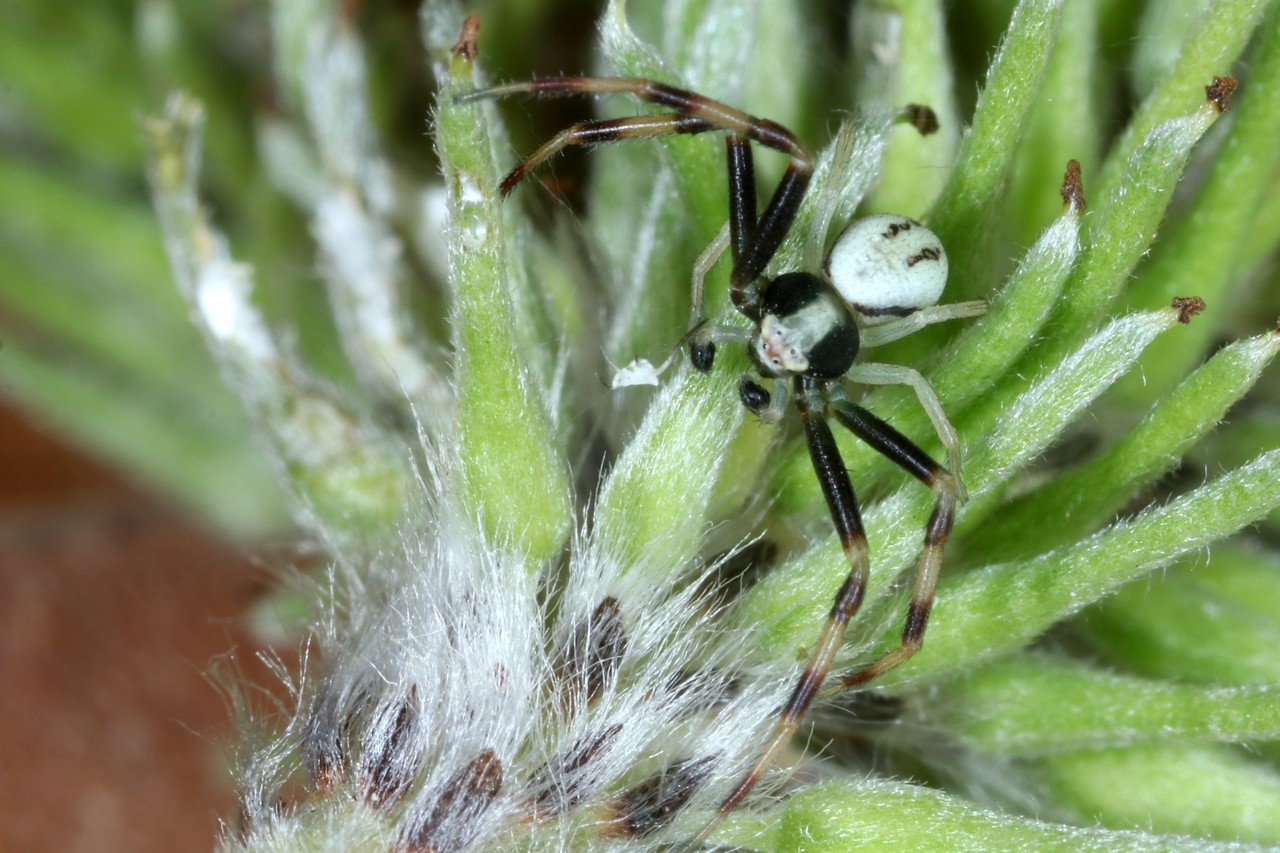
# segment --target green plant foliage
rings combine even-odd
[[[623,665],[616,694],[644,700],[697,671],[733,674],[734,694],[658,734],[564,814],[548,817],[516,796],[578,732],[563,702],[504,702],[534,736],[506,756],[505,817],[469,838],[490,848],[567,849],[681,842],[694,835],[773,728],[771,689],[786,697],[848,569],[794,417],[763,426],[742,409],[735,389],[750,362],[726,346],[707,376],[682,363],[693,267],[727,219],[724,145],[715,134],[603,145],[555,160],[502,199],[502,173],[570,121],[662,111],[626,97],[458,101],[493,81],[565,73],[647,77],[686,87],[794,128],[816,153],[816,176],[770,275],[814,262],[855,213],[889,209],[921,218],[941,236],[952,270],[944,302],[985,299],[985,316],[936,324],[859,358],[911,366],[928,379],[961,439],[965,488],[923,651],[852,699],[827,689],[784,762],[712,838],[750,850],[949,849],[1213,850],[1233,842],[1280,846],[1280,705],[1280,384],[1274,364],[1280,308],[1280,9],[1264,0],[1204,0],[1171,16],[1163,3],[1033,0],[1002,4],[897,0],[836,11],[821,2],[609,2],[590,26],[579,3],[427,0],[415,13],[391,3],[72,3],[57,17],[24,0],[0,35],[0,252],[11,264],[0,284],[3,392],[243,541],[290,531],[328,548],[334,567],[308,630],[321,651],[280,721],[247,720],[239,764],[248,828],[223,840],[227,850],[458,849],[432,835],[452,800],[428,795],[452,743],[466,742],[467,678],[505,666],[460,662],[448,738],[431,731],[402,805],[354,795],[372,771],[316,766],[314,719],[347,660],[364,660],[386,677],[359,686],[371,707],[412,708],[428,690],[388,669],[468,637],[387,634],[439,606],[431,592],[462,584],[455,610],[485,603],[486,628],[531,642],[542,665],[554,658],[583,564],[648,602],[646,612],[623,612],[628,637],[683,644],[679,671],[655,675],[665,652]],[[842,670],[897,646],[932,494],[850,435],[837,439],[860,499],[872,554],[871,583],[836,662]],[[693,755],[702,737],[727,759],[664,833],[623,839],[615,815],[658,760]],[[902,387],[850,388],[850,395],[937,456],[942,446],[913,392]],[[658,389],[608,387],[612,374],[636,358],[659,363],[676,349]],[[713,322],[736,324],[723,260],[708,275],[706,299]],[[931,104],[943,127],[929,138],[895,119],[908,102]],[[389,727],[372,711],[333,722],[345,750],[359,725]],[[763,199],[785,159],[761,150],[756,165]],[[478,54],[458,39],[465,13],[479,13]],[[471,756],[470,792],[483,791],[492,765]],[[388,750],[413,727],[392,712]],[[432,565],[386,554],[446,554]],[[844,703],[890,711],[850,716]]]

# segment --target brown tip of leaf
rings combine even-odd
[[[1178,313],[1177,319],[1179,323],[1184,324],[1189,323],[1190,319],[1199,314],[1205,310],[1206,304],[1202,298],[1195,296],[1188,297],[1175,297],[1172,302],[1172,306]]]
[[[458,39],[451,48],[452,55],[470,61],[474,61],[478,55],[477,39],[480,28],[480,15],[472,14],[465,19]]]
[[[923,136],[927,136],[937,132],[940,126],[937,115],[933,109],[926,105],[909,103],[903,109],[900,119],[910,124]]]
[[[1066,206],[1068,206],[1078,214],[1086,208],[1086,202],[1083,189],[1080,164],[1077,160],[1073,159],[1068,162],[1060,190],[1060,194]]]
[[[1216,108],[1221,113],[1228,112],[1231,108],[1231,95],[1236,89],[1238,84],[1236,78],[1229,76],[1217,76],[1205,89],[1206,97]]]

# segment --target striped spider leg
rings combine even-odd
[[[771,380],[771,392],[749,375],[740,382],[739,395],[746,409],[766,420],[778,420],[792,404],[799,414],[813,467],[850,567],[802,674],[779,715],[775,732],[753,766],[719,806],[717,817],[691,844],[696,847],[752,791],[792,737],[828,675],[850,621],[862,602],[869,571],[869,550],[855,492],[827,420],[832,418],[937,494],[927,525],[906,620],[899,646],[839,679],[846,687],[860,687],[908,658],[920,648],[935,594],[942,552],[963,494],[958,476],[959,440],[928,383],[915,370],[891,365],[855,363],[860,347],[887,342],[931,323],[981,314],[984,302],[937,306],[947,275],[947,258],[935,235],[922,225],[903,216],[877,215],[854,221],[837,240],[819,272],[790,272],[766,279],[764,271],[790,229],[813,172],[814,156],[788,129],[696,94],[647,79],[564,77],[501,85],[461,95],[463,101],[517,94],[627,94],[673,111],[669,113],[577,122],[559,133],[511,170],[499,185],[504,196],[544,162],[568,146],[682,134],[721,132],[726,139],[729,219],[727,228],[700,257],[695,270],[689,343],[691,363],[702,372],[712,369],[717,343],[744,342],[759,378]],[[844,396],[843,378],[867,384],[907,384],[917,393],[947,451],[949,467],[940,465],[901,432]],[[701,279],[727,245],[731,255],[730,297],[735,308],[754,323],[754,331],[707,326],[703,312]],[[786,154],[791,161],[762,211],[758,213],[752,150],[753,142]]]

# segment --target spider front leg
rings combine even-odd
[[[695,262],[692,280],[689,331],[687,337],[691,364],[701,372],[708,372],[713,365],[716,341],[710,331],[704,309],[705,278],[726,250],[731,248],[731,257],[735,263],[744,256],[748,244],[754,237],[757,225],[756,194],[753,159],[748,141],[737,134],[730,133],[725,136],[728,180],[729,220]],[[744,301],[750,301],[744,286]]]
[[[578,122],[558,134],[510,171],[500,185],[505,196],[529,174],[567,146],[716,131],[725,133],[729,200],[729,241],[733,263],[729,291],[734,306],[751,320],[759,319],[758,294],[754,286],[790,229],[813,172],[815,158],[806,146],[785,127],[692,92],[642,78],[563,77],[500,85],[458,96],[460,102],[524,93],[548,95],[625,93],[674,111],[666,114]],[[789,156],[790,162],[762,213],[758,214],[751,143],[762,145]],[[714,360],[714,341],[696,332],[701,322],[701,294],[695,290],[689,336],[691,361],[700,370],[709,370]]]
[[[733,266],[730,278],[730,298],[736,309],[757,323],[763,315],[757,283],[791,227],[812,176],[813,160],[811,153],[786,129],[769,121],[746,116],[749,121],[746,134],[730,133],[726,135],[729,203],[728,242],[732,252]],[[764,210],[757,220],[753,164],[749,140],[790,153],[791,161]],[[702,281],[724,249],[723,229],[699,257],[695,270],[692,303],[691,328],[696,330],[701,322]],[[690,357],[694,367],[706,373],[714,362],[714,341],[695,331],[690,337]]]
[[[566,147],[632,139],[652,138],[680,134],[698,134],[714,129],[713,125],[698,117],[681,114],[658,115],[584,121],[576,123],[557,134],[514,168],[501,182],[500,191],[504,196],[510,193],[525,177]]]

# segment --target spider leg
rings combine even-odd
[[[812,175],[812,156],[794,136],[780,126],[747,116],[761,128],[770,125],[790,138],[792,159],[762,214],[757,218],[753,157],[749,141],[755,141],[780,150],[788,150],[768,141],[768,137],[726,131],[726,152],[728,179],[728,242],[733,263],[730,281],[730,297],[735,307],[750,319],[759,321],[761,316],[755,284],[781,244],[791,226]],[[690,328],[695,330],[704,319],[702,306],[704,277],[725,250],[723,230],[699,257],[694,272]],[[710,371],[714,358],[714,343],[704,334],[694,334],[690,339],[690,358],[696,369]]]
[[[884,344],[902,338],[930,325],[955,319],[980,316],[986,313],[988,306],[984,300],[969,301],[924,307],[906,316],[875,325],[868,325],[860,328],[860,348],[864,349]]]
[[[567,145],[716,130],[726,133],[729,180],[730,227],[734,266],[731,276],[731,295],[734,305],[752,320],[759,320],[759,308],[753,286],[777,250],[790,227],[813,172],[815,158],[802,141],[783,126],[686,90],[642,78],[584,77],[561,77],[498,85],[457,96],[458,103],[517,94],[551,95],[624,93],[675,111],[662,122],[661,116],[581,123],[563,131],[514,169],[501,184],[505,194],[534,169]],[[791,161],[760,217],[756,216],[754,173],[749,147],[750,141],[786,154]]]
[[[650,138],[681,134],[697,134],[716,129],[714,125],[697,116],[675,113],[578,122],[559,132],[516,166],[501,181],[499,189],[503,196],[509,195],[524,178],[565,148],[574,145],[585,145],[629,139]]]
[[[791,227],[811,178],[813,170],[812,157],[806,150],[804,158],[793,156],[757,223],[751,239],[745,243],[740,255],[735,258],[730,280],[730,296],[736,308],[752,320],[760,321],[761,312],[754,284],[761,276]]]
[[[735,262],[743,256],[750,241],[754,238],[757,225],[757,199],[753,158],[749,141],[738,133],[726,133],[726,156],[728,177],[729,225],[733,258]]]
[[[812,171],[813,155],[799,139],[784,127],[770,120],[758,118],[728,105],[693,92],[643,78],[589,77],[560,77],[503,84],[462,94],[454,99],[459,103],[518,94],[550,95],[589,94],[630,94],[641,100],[671,109],[677,114],[694,116],[705,120],[717,129],[772,148],[808,165]]]
[[[564,76],[505,83],[464,93],[456,97],[457,102],[462,102],[520,94],[559,96],[578,94],[630,94],[642,100],[685,113],[693,113],[701,108],[742,119],[751,119],[747,114],[693,92],[644,78]],[[724,122],[717,122],[729,129]]]
[[[917,567],[913,591],[899,647],[842,677],[841,684],[847,688],[860,686],[899,665],[920,649],[934,599],[941,563],[943,547],[950,534],[960,493],[958,479],[897,430],[862,407],[842,400],[830,403],[830,410],[839,422],[877,451],[932,489],[938,497],[925,529],[924,543]]]
[[[795,403],[800,414],[811,459],[839,537],[850,570],[838,593],[804,671],[779,716],[775,732],[762,754],[732,792],[719,806],[717,820],[731,812],[754,788],[792,737],[826,677],[843,639],[847,625],[861,604],[869,571],[869,556],[865,533],[853,487],[831,431],[821,412],[824,403],[822,382],[804,377],[795,377]],[[713,829],[713,825],[703,830],[703,838]]]
[[[749,141],[737,133],[730,132],[725,135],[728,179],[728,199],[729,219],[713,240],[699,256],[694,266],[690,307],[690,332],[688,336],[690,359],[695,368],[704,372],[709,371],[714,361],[715,341],[709,333],[703,306],[706,277],[727,248],[731,249],[731,256],[735,265],[743,257],[755,234],[757,225],[756,192],[753,157]]]
[[[730,240],[730,223],[726,222],[715,237],[699,255],[694,264],[691,285],[691,306],[689,328],[689,339],[706,320],[703,311],[705,281],[707,276],[729,246]]]
[[[958,501],[963,502],[968,499],[960,475],[961,455],[959,438],[933,388],[917,370],[906,366],[876,363],[860,363],[853,366],[846,374],[847,379],[854,382],[873,385],[902,384],[912,388],[934,427],[936,433],[947,451],[949,476],[954,480]],[[870,443],[875,444],[864,437]]]

